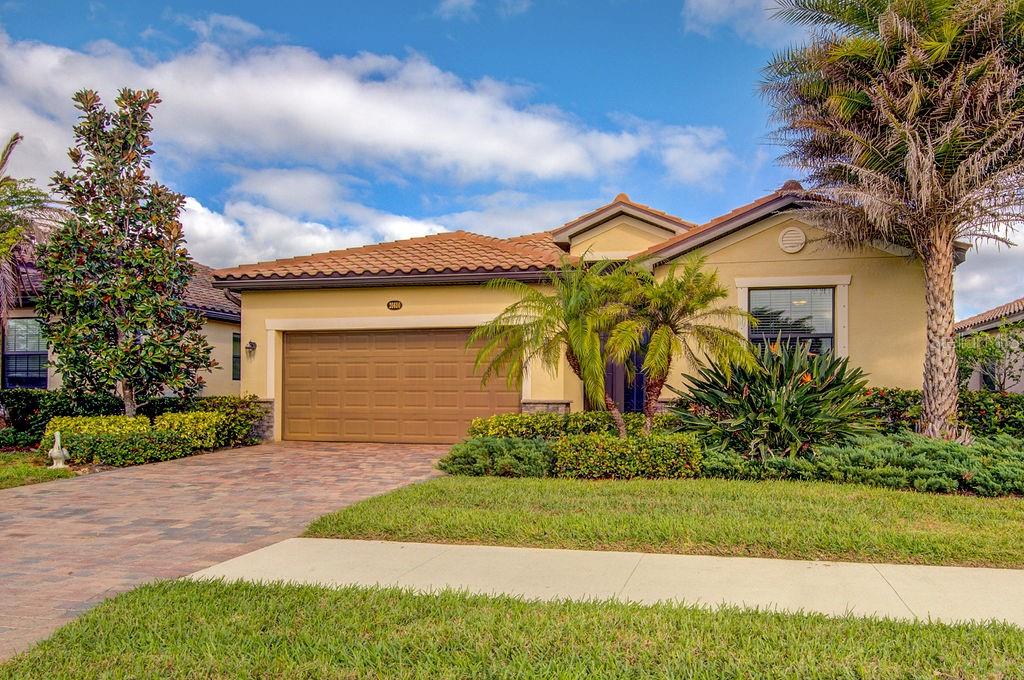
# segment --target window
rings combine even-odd
[[[241,335],[238,333],[232,333],[232,380],[240,380],[241,376]]]
[[[758,345],[773,342],[779,339],[788,342],[809,342],[811,351],[819,353],[832,351],[834,347],[834,302],[835,292],[833,288],[780,288],[776,289],[753,289],[749,291],[749,310],[759,323],[750,327],[750,340]]]
[[[2,361],[3,379],[3,388],[47,388],[47,370],[48,364],[47,345],[41,331],[41,325],[35,318],[9,319],[5,332]]]

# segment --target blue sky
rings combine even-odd
[[[766,9],[772,0],[452,0],[349,2],[56,2],[0,1],[0,134],[18,129],[27,137],[15,160],[14,171],[42,179],[63,165],[74,115],[69,96],[79,87],[94,87],[110,100],[119,86],[156,87],[165,99],[155,115],[158,177],[189,197],[183,221],[195,257],[212,265],[227,265],[459,228],[504,235],[551,228],[624,192],[641,201],[699,223],[778,187],[794,173],[774,162],[780,150],[769,144],[770,114],[758,93],[759,71],[773,51],[803,37],[797,30],[774,21]],[[985,250],[959,274],[960,316],[1024,295],[1021,258]]]

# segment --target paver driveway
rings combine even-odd
[[[433,464],[444,452],[445,446],[296,443],[290,442],[223,451],[178,460],[0,491],[0,659],[12,655],[102,600],[150,580],[179,577],[300,533],[312,518],[346,505],[434,475]]]

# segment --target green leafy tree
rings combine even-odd
[[[748,342],[735,328],[738,320],[754,321],[751,316],[737,307],[719,304],[727,295],[727,290],[718,280],[717,271],[705,271],[706,257],[691,255],[670,267],[660,280],[642,264],[623,267],[610,276],[609,285],[617,294],[598,314],[598,327],[607,328],[606,351],[609,360],[626,367],[628,379],[632,380],[638,368],[645,375],[644,394],[645,433],[651,431],[660,396],[677,357],[683,358],[693,370],[705,365],[707,360],[722,365],[727,373],[733,365],[751,366],[753,361]],[[632,357],[643,356],[641,366],[633,366]]]
[[[605,381],[606,358],[595,314],[614,294],[605,275],[613,265],[609,262],[572,262],[565,259],[559,269],[548,274],[547,285],[542,287],[508,279],[499,279],[487,283],[488,288],[511,293],[519,297],[492,321],[477,328],[470,335],[469,346],[477,348],[476,367],[484,369],[482,375],[484,381],[504,373],[509,385],[521,384],[526,369],[536,358],[548,372],[557,373],[564,355],[569,367],[581,381],[588,401],[609,410],[621,434],[625,436],[625,424],[617,404],[606,392]]]
[[[52,186],[65,200],[70,214],[39,249],[39,265],[43,273],[43,288],[36,304],[65,385],[86,391],[115,393],[123,402],[126,414],[134,415],[139,405],[167,390],[189,397],[203,387],[199,372],[214,367],[210,346],[202,332],[202,317],[184,305],[184,295],[194,269],[185,245],[178,217],[184,198],[148,177],[153,150],[150,141],[152,108],[161,101],[155,91],[120,90],[114,111],[107,111],[94,91],[82,90],[73,97],[81,117],[74,129],[76,144],[68,152],[74,170],[54,174]]]
[[[11,311],[20,303],[25,294],[32,292],[25,289],[25,281],[21,274],[24,265],[33,255],[34,246],[44,238],[48,227],[58,213],[48,194],[36,187],[32,179],[18,179],[9,175],[9,163],[15,147],[23,140],[22,134],[14,133],[0,152],[0,327],[5,327]]]
[[[1005,324],[993,332],[980,332],[957,338],[956,347],[960,375],[961,387],[965,387],[975,371],[980,372],[983,386],[995,391],[1003,392],[1020,383],[1024,376],[1024,324]]]
[[[767,68],[764,90],[781,124],[779,139],[790,149],[783,159],[810,174],[805,218],[823,230],[836,245],[854,248],[881,242],[904,247],[923,264],[927,318],[923,386],[922,433],[933,438],[957,437],[957,370],[954,343],[953,273],[957,240],[1006,239],[1009,226],[1024,220],[1024,5],[1020,0],[780,0],[779,17],[815,28],[815,36],[807,45],[779,53]]]

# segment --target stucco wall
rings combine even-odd
[[[841,251],[824,243],[822,233],[783,214],[770,218],[747,229],[712,243],[699,251],[707,256],[707,266],[717,270],[721,282],[729,288],[728,304],[742,305],[735,282],[739,279],[762,278],[784,278],[849,276],[848,297],[848,355],[852,363],[868,372],[872,385],[917,388],[921,387],[925,337],[924,279],[920,264],[901,255],[873,248],[852,252]],[[807,234],[808,242],[800,253],[788,254],[779,247],[779,235],[789,226],[799,226]],[[673,372],[672,382],[678,384],[684,366]],[[661,266],[656,273],[662,275],[667,271],[667,266]]]
[[[203,394],[207,396],[239,395],[241,382],[232,379],[232,334],[239,332],[239,324],[213,320],[207,320],[203,327],[203,331],[213,347],[212,356],[219,364],[216,368],[203,374],[206,381]]]
[[[570,254],[588,259],[623,259],[664,241],[674,235],[670,231],[651,225],[629,216],[618,216],[571,239]]]
[[[231,380],[231,335],[239,329],[239,324],[220,321],[207,320],[203,327],[203,331],[207,336],[213,348],[212,354],[221,366],[206,374],[207,385],[202,393],[206,395],[238,395],[240,382]],[[48,368],[48,389],[59,389],[62,383],[60,375],[51,364]],[[31,306],[12,310],[11,318],[35,318],[35,310]],[[53,355],[51,350],[50,355],[52,361]]]

